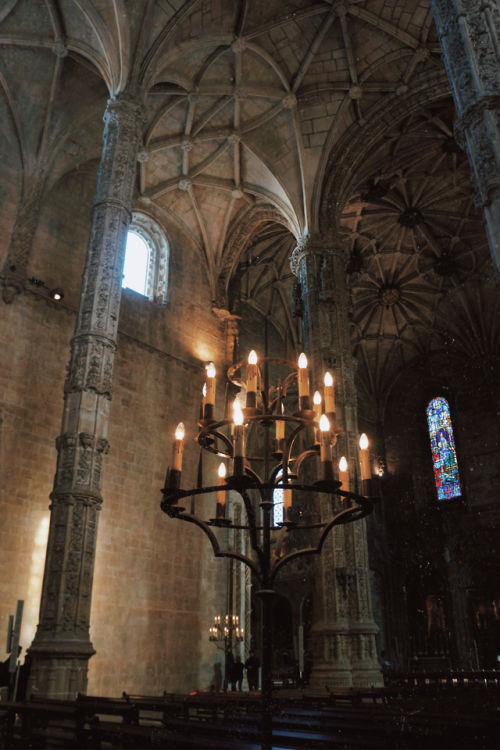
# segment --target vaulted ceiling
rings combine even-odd
[[[287,305],[291,280],[287,263],[295,238],[319,230],[328,196],[327,179],[354,142],[367,145],[337,211],[351,249],[350,278],[353,294],[353,338],[368,392],[387,392],[396,372],[416,358],[445,349],[485,358],[498,349],[498,305],[483,228],[473,202],[466,158],[453,141],[453,107],[446,97],[446,77],[428,0],[128,0],[5,0],[0,11],[0,110],[4,139],[0,145],[5,171],[16,176],[20,196],[38,180],[46,191],[67,172],[96,164],[102,147],[102,117],[107,99],[126,90],[143,101],[147,114],[138,166],[135,205],[177,226],[199,251],[214,300],[243,260],[248,266],[242,294],[257,308],[274,317],[276,326],[296,344],[296,328]],[[429,96],[428,103],[400,114],[417,90],[424,101],[427,84],[440,80],[441,102]],[[375,120],[383,126],[379,140],[372,144]]]
[[[341,2],[301,0],[131,0],[7,0],[0,12],[1,82],[10,143],[16,145],[27,176],[43,170],[53,179],[99,153],[102,127],[100,119],[107,95],[115,96],[126,89],[143,98],[148,114],[137,189],[145,207],[151,201],[199,246],[214,295],[218,276],[225,263],[224,247],[232,226],[252,204],[264,202],[276,207],[295,237],[317,229],[322,179],[332,145],[348,128],[365,126],[373,109],[406,95],[418,77],[442,67],[428,0]]]
[[[366,158],[356,191],[345,206],[341,222],[351,253],[348,269],[352,293],[353,340],[360,364],[360,387],[376,396],[390,393],[397,374],[417,362],[428,361],[433,354],[444,354],[465,364],[472,361],[482,364],[484,377],[495,361],[500,344],[499,293],[495,283],[492,262],[481,216],[475,207],[467,158],[453,138],[454,109],[450,98],[425,108],[394,125]]]

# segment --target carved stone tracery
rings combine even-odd
[[[476,205],[483,207],[490,248],[498,271],[500,267],[500,97],[497,90],[500,77],[500,10],[497,3],[468,0],[432,0],[432,6],[458,116],[455,131],[457,142],[467,153],[471,168],[471,177],[474,185]]]

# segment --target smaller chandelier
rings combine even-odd
[[[214,626],[209,629],[209,641],[227,641],[229,640],[235,643],[238,643],[244,641],[244,629],[239,627],[239,615],[224,615],[226,616],[217,615],[214,619]]]

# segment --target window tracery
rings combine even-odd
[[[447,400],[443,397],[437,397],[430,401],[426,409],[436,488],[439,501],[460,497],[462,493],[461,489],[455,443],[449,405]]]
[[[125,273],[123,285],[147,297],[152,301],[160,305],[165,305],[167,296],[169,248],[167,240],[164,233],[158,224],[150,217],[145,214],[134,212],[127,236],[127,244],[124,269]]]

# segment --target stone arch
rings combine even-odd
[[[275,222],[284,226],[293,234],[293,230],[286,218],[276,209],[268,205],[258,205],[250,207],[233,227],[229,234],[222,257],[217,289],[216,308],[225,308],[229,282],[239,257],[263,224],[269,222]]]
[[[411,91],[402,97],[398,97],[394,107],[389,110],[380,104],[364,127],[354,126],[348,129],[330,154],[324,172],[325,176],[317,188],[317,194],[313,200],[316,210],[321,231],[325,233],[330,225],[337,223],[345,202],[353,191],[359,167],[363,164],[369,151],[389,127],[400,121],[405,117],[433,102],[450,95],[449,83],[445,71],[438,72],[419,77]]]
[[[169,245],[164,232],[157,222],[150,215],[134,210],[132,214],[132,219],[128,231],[137,234],[145,243],[149,250],[149,258],[146,294],[150,300],[160,305],[165,305],[167,300],[169,253]]]

